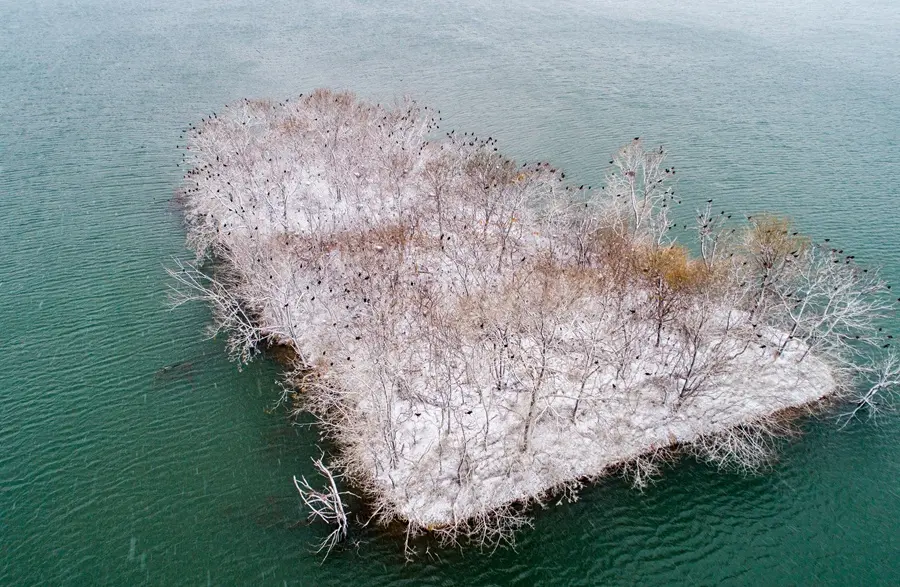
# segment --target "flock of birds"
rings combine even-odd
[[[498,152],[497,140],[491,136],[486,139],[480,139],[473,133],[464,132],[461,137],[461,143],[470,147],[489,148],[494,152]],[[566,174],[546,161],[539,161],[531,164],[524,162],[520,165],[525,170],[542,171],[557,175],[559,183],[565,180]],[[202,136],[202,125],[219,117],[216,112],[212,112],[209,116],[200,118],[200,127],[190,123],[187,128],[182,130],[181,139],[185,139],[185,133],[195,132],[198,136]],[[205,173],[208,178],[212,178],[212,164],[208,164],[188,170],[182,178],[187,179],[191,176],[198,176]],[[433,130],[439,128],[439,122],[443,120],[439,109],[428,119],[428,129]],[[882,333],[883,341],[881,348],[886,349],[890,347],[894,336],[883,331],[883,327],[879,327],[877,332]],[[842,255],[844,250],[830,246],[831,238],[824,238],[820,246],[829,249],[833,255]],[[592,185],[582,184],[577,187],[570,185],[565,186],[566,191],[577,192],[592,191]],[[674,197],[676,192],[672,191],[669,198],[663,200],[663,206],[682,204],[682,199]],[[834,264],[842,261],[846,264],[854,263],[856,255],[846,255],[842,258],[834,258]],[[400,117],[401,121],[412,123],[416,122],[411,109],[405,115]],[[454,129],[444,134],[453,142],[457,142],[458,135]],[[664,169],[667,176],[674,176],[676,172],[674,165]],[[726,214],[726,210],[721,210],[718,214],[726,220],[732,219],[732,214]],[[696,230],[687,224],[681,224],[681,231]],[[177,163],[176,168],[187,163],[186,154],[182,154],[181,163]],[[290,101],[290,97],[281,102],[277,103],[279,107],[285,107]],[[190,150],[189,145],[176,145],[176,149]],[[753,215],[746,215],[745,219],[750,223],[753,219]],[[791,255],[796,259],[799,255],[798,251],[792,251]],[[669,229],[678,228],[678,223],[670,224]],[[428,142],[421,145],[419,150],[420,154]],[[868,268],[860,268],[861,272],[868,273]],[[712,204],[714,199],[707,199],[706,204]],[[703,229],[709,228],[708,223],[699,227]],[[242,102],[250,103],[249,99],[243,97]],[[891,291],[891,284],[886,284],[886,289]],[[798,236],[799,232],[793,232],[790,236]],[[634,142],[638,142],[641,137],[634,137]],[[737,228],[731,228],[729,233],[734,233]],[[614,164],[615,160],[609,160],[610,165]],[[624,197],[624,194],[616,194],[617,197]],[[900,304],[900,296],[895,301]],[[300,94],[298,98],[302,99],[304,95]],[[605,186],[601,186],[600,190],[605,190]],[[660,154],[664,147],[660,146]],[[227,103],[224,108],[230,108]],[[377,103],[376,108],[382,106]],[[192,190],[199,191],[199,187]],[[424,110],[429,110],[425,105]],[[384,128],[379,124],[379,128]],[[859,335],[854,338],[859,339]]]

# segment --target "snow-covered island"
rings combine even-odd
[[[174,269],[183,300],[201,298],[213,304],[217,329],[228,331],[232,356],[245,362],[264,344],[288,345],[297,356],[288,380],[297,386],[303,407],[317,417],[336,454],[323,472],[342,475],[370,502],[377,521],[406,523],[408,537],[428,531],[451,543],[463,537],[495,545],[528,520],[525,505],[561,494],[572,497],[584,481],[622,470],[640,485],[677,451],[688,451],[721,466],[755,469],[769,461],[772,438],[789,428],[791,412],[866,386],[856,409],[897,379],[897,361],[887,352],[877,323],[894,308],[876,271],[858,267],[852,256],[802,237],[783,219],[771,216],[734,219],[708,204],[696,214],[696,227],[674,226],[674,168],[665,166],[666,150],[633,139],[614,156],[602,188],[581,187],[549,163],[517,163],[498,153],[494,139],[437,131],[440,113],[407,100],[390,107],[366,103],[349,94],[322,90],[285,102],[242,100],[186,130],[186,173],[180,195],[196,260]],[[340,524],[329,545],[347,531],[335,484],[320,493],[298,481],[302,496],[325,517]],[[676,241],[675,234],[694,238],[695,255]]]

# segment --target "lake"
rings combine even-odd
[[[206,337],[211,312],[201,303],[169,310],[165,266],[188,255],[179,213],[170,200],[181,179],[179,138],[186,125],[240,97],[290,97],[321,86],[353,90],[369,100],[388,102],[407,93],[441,112],[443,129],[498,138],[501,150],[521,161],[549,160],[577,183],[599,184],[611,152],[636,136],[670,149],[688,214],[710,198],[732,213],[784,212],[816,240],[827,238],[900,284],[900,217],[896,174],[900,162],[900,2],[851,0],[835,7],[811,2],[645,1],[476,2],[348,0],[258,3],[220,0],[134,2],[0,1],[0,564],[0,584],[297,585],[591,585],[650,584],[891,585],[900,574],[900,415],[839,427],[831,413],[804,422],[805,435],[786,444],[775,467],[762,477],[742,478],[685,458],[642,494],[613,478],[584,491],[579,502],[536,511],[534,528],[521,533],[516,551],[432,551],[405,565],[400,540],[375,529],[354,528],[352,543],[323,561],[309,550],[328,530],[308,524],[290,477],[311,474],[318,438],[315,428],[291,425],[280,407],[279,365],[265,357],[240,370],[226,359],[223,337]]]

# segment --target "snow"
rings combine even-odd
[[[573,189],[548,165],[519,166],[492,152],[493,142],[456,136],[429,142],[438,115],[407,101],[388,110],[325,91],[292,103],[240,102],[192,131],[184,195],[190,239],[199,256],[212,255],[226,267],[221,281],[253,316],[257,336],[296,348],[306,402],[341,449],[340,466],[365,489],[386,518],[400,518],[424,529],[451,525],[601,474],[612,466],[675,444],[685,445],[820,399],[836,390],[830,366],[779,329],[757,324],[735,298],[713,292],[688,296],[657,344],[651,292],[636,279],[624,278],[597,251],[584,258],[579,247],[619,209],[602,194]],[[698,332],[696,349],[685,338],[689,332]]]

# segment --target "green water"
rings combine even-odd
[[[642,495],[613,479],[584,492],[582,501],[537,512],[534,529],[523,533],[516,552],[444,551],[404,566],[396,538],[356,529],[353,546],[321,562],[308,546],[325,532],[305,524],[290,476],[310,472],[316,431],[290,426],[274,405],[279,367],[264,359],[239,372],[225,357],[223,341],[203,339],[210,312],[200,304],[167,311],[165,262],[186,253],[179,218],[169,201],[180,178],[179,129],[225,103],[244,96],[288,97],[321,86],[352,89],[377,101],[408,93],[441,110],[445,128],[493,136],[518,160],[551,160],[579,183],[598,182],[610,152],[635,135],[669,146],[681,177],[679,189],[690,207],[710,197],[736,213],[770,209],[788,212],[815,238],[827,237],[900,282],[900,217],[896,201],[900,158],[900,5],[894,0],[852,0],[837,8],[771,0],[756,2],[475,2],[365,2],[111,1],[0,1],[0,496],[0,585],[174,584],[337,585],[665,584],[848,585],[894,584],[900,576],[900,416],[838,429],[828,417],[806,423],[807,435],[789,445],[772,473],[756,478],[722,475],[690,460],[679,464]]]

